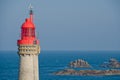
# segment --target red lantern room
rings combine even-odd
[[[39,42],[37,38],[36,39],[35,30],[35,26],[33,20],[33,12],[31,8],[30,9],[30,17],[26,19],[24,23],[22,24],[21,29],[21,38],[22,39],[18,40],[17,44],[19,45],[23,44],[27,45],[31,44],[29,45],[34,44],[39,44]]]

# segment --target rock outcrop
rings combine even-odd
[[[94,70],[96,69],[92,70],[91,69],[87,70],[82,70],[68,69],[63,70],[55,72],[54,74],[57,75],[73,75],[88,76],[99,76],[114,75],[120,75],[120,69],[110,69],[113,68],[120,68],[120,62],[119,62],[115,59],[113,58],[109,60],[110,61],[101,65],[103,67],[109,68],[106,70]],[[69,66],[73,68],[89,68],[92,67],[88,64],[89,63],[81,59],[79,59],[71,62],[70,62]]]
[[[79,59],[74,61],[73,61],[69,63],[69,67],[78,68],[89,68],[92,67],[88,64],[89,63],[81,59]]]
[[[109,61],[102,64],[101,67],[108,68],[120,68],[120,62],[117,62],[119,61],[113,58],[112,57]]]
[[[56,75],[74,75],[87,76],[97,76],[110,75],[120,75],[120,70],[113,69],[111,70],[79,70],[79,71],[72,69],[65,69],[67,70],[63,70],[53,73]]]

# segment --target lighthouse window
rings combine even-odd
[[[26,37],[27,35],[27,28],[23,28],[22,31],[22,36]]]
[[[35,29],[33,28],[22,28],[22,33],[21,33],[23,37],[35,37]]]
[[[27,36],[31,37],[31,28],[28,28],[27,31]]]
[[[35,37],[35,29],[33,27],[32,32],[32,37]]]

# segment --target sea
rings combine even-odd
[[[54,72],[69,68],[68,65],[70,62],[78,59],[82,59],[86,61],[91,65],[93,69],[105,69],[100,67],[101,64],[107,61],[111,58],[114,58],[120,61],[120,51],[41,51],[40,55],[39,56],[39,72],[40,80],[120,80],[120,76],[119,75],[109,76],[71,76],[73,75],[65,76],[60,76],[52,74],[54,73]],[[18,56],[17,51],[0,51],[0,80],[18,80],[19,64],[19,54]]]

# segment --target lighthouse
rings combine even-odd
[[[35,32],[35,25],[33,21],[33,12],[32,7],[30,7],[29,16],[29,18],[26,18],[24,23],[22,24],[21,29],[21,38],[17,41],[18,49],[19,58],[20,62],[19,71],[19,80],[39,80],[39,73],[38,60],[38,56],[40,52],[39,40],[37,38]]]

